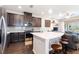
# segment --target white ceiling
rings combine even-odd
[[[40,16],[46,18],[44,17],[48,18],[52,18],[53,20],[53,18],[60,19],[67,16],[69,14],[71,14],[73,16],[78,16],[79,14],[79,5],[34,5],[33,8],[29,8],[31,7],[28,5],[21,5],[22,8],[20,9],[19,10],[18,5],[4,5],[3,7],[7,9],[8,10],[13,10],[19,12],[30,12],[34,14],[32,15]],[[51,15],[50,13],[49,15],[48,10],[50,10],[51,8],[52,12]]]

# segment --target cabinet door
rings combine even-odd
[[[37,18],[36,20],[36,24],[37,26],[35,27],[41,27],[41,18]]]
[[[19,40],[20,42],[24,42],[25,40],[25,33],[24,32],[20,32],[18,33],[19,37]]]
[[[20,26],[19,23],[19,18],[20,16],[16,14],[14,16],[14,25],[17,26],[15,27]]]
[[[14,17],[14,24],[16,27],[20,27],[24,25],[23,24],[24,16],[22,15],[15,14]]]
[[[10,36],[10,42],[12,43],[20,41],[19,40],[18,33],[11,33]]]
[[[50,27],[50,20],[45,20],[45,27]]]
[[[24,19],[24,15],[20,15],[19,18],[19,25],[21,26],[25,25],[23,23]]]
[[[32,20],[32,13],[24,12],[24,24],[28,23],[26,22],[31,22]]]
[[[10,26],[14,26],[14,14],[8,13],[7,16],[7,25]]]
[[[36,26],[36,22],[34,21],[36,21],[34,16],[33,18],[32,16],[32,26],[35,27]]]
[[[35,27],[41,27],[41,18],[32,17],[32,26]]]
[[[24,15],[21,15],[9,13],[7,15],[7,22],[8,26],[14,26],[18,27],[19,26],[23,26]]]

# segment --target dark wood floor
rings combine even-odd
[[[5,54],[33,54],[32,48],[34,47],[31,45],[25,46],[24,42],[18,42],[16,43],[10,43],[8,48],[5,50]]]
[[[32,50],[33,49],[33,45],[27,45],[26,47],[24,42],[18,42],[16,43],[10,43],[8,48],[5,50],[5,54],[34,54]],[[79,54],[79,50],[75,50],[73,51],[67,52],[67,54]]]

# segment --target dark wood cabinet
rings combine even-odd
[[[18,42],[18,33],[10,33],[10,41],[11,43]]]
[[[32,20],[32,13],[24,12],[24,24],[28,23],[26,22],[31,22]]]
[[[24,19],[23,15],[19,15],[15,14],[14,17],[14,23],[16,27],[24,26],[23,25],[23,19],[24,21],[23,17]]]
[[[25,33],[23,32],[18,32],[16,33],[10,33],[10,41],[11,43],[18,42],[24,42],[25,40]]]
[[[41,27],[41,18],[36,17],[32,17],[32,13],[30,13],[24,12],[24,15],[13,14],[11,13],[7,13],[7,24],[8,26],[19,27],[23,26],[27,23],[33,24],[31,25],[34,27]]]
[[[25,40],[25,33],[23,32],[19,32],[18,34],[19,42],[24,42]]]
[[[8,13],[7,16],[7,25],[10,26],[14,26],[18,27],[19,26],[23,26],[23,23],[24,17],[25,16],[16,14]]]
[[[50,22],[51,24],[50,20],[45,20],[45,27],[50,27]]]
[[[7,16],[7,25],[10,26],[14,26],[14,14],[10,13],[8,13]]]
[[[24,26],[24,15],[20,15],[19,18],[19,26]]]
[[[14,24],[16,27],[19,26],[19,15],[15,14],[14,17]]]
[[[33,17],[32,18],[32,26],[35,27],[41,27],[41,18]]]

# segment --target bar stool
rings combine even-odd
[[[55,54],[57,54],[61,52],[62,50],[62,46],[59,44],[52,44],[51,47]]]
[[[68,42],[69,38],[65,35],[63,35],[60,42],[62,45],[62,49],[63,53],[65,53],[66,55],[68,47],[66,46],[70,43]]]
[[[67,48],[68,42],[66,41],[61,41],[62,47],[63,54],[64,52],[66,55],[67,51]]]

